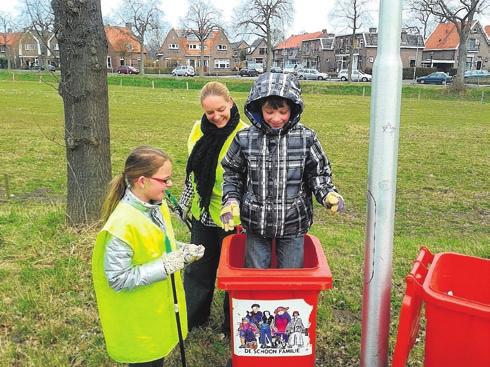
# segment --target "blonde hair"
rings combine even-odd
[[[217,96],[221,96],[222,97],[228,102],[231,100],[231,96],[229,91],[227,87],[223,83],[214,81],[213,82],[209,82],[204,85],[200,92],[200,100],[201,104],[202,104],[205,98],[211,95]]]
[[[130,153],[126,160],[123,173],[115,176],[108,185],[108,189],[101,211],[101,220],[105,223],[123,196],[127,187],[132,185],[139,177],[144,176],[149,177],[155,173],[166,162],[171,160],[170,156],[166,153],[159,149],[147,146],[139,146]]]

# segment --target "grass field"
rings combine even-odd
[[[76,231],[67,227],[64,220],[65,180],[65,161],[62,102],[53,82],[21,81],[0,77],[0,152],[0,181],[0,366],[116,366],[106,355],[97,317],[90,275],[90,259],[96,227]],[[427,245],[433,252],[450,251],[490,258],[490,200],[488,174],[490,163],[490,104],[454,98],[416,98],[402,99],[393,271],[392,316],[390,347],[392,351],[405,277],[421,245]],[[317,324],[317,366],[359,366],[364,238],[365,221],[370,98],[357,95],[316,94],[304,93],[305,109],[303,122],[316,131],[333,164],[334,180],[346,200],[347,209],[344,215],[332,216],[317,204],[312,232],[321,239],[334,278],[334,289],[321,293]],[[197,90],[119,86],[115,83],[109,89],[113,173],[120,172],[124,160],[131,148],[141,144],[155,145],[169,152],[174,159],[174,194],[180,193],[184,176],[186,156],[185,143],[193,121],[201,115]],[[188,366],[223,366],[229,355],[229,346],[218,339],[221,293],[216,301],[210,326],[190,335],[187,341]],[[419,342],[409,366],[421,366],[423,349]],[[233,94],[241,111],[247,93],[236,90]],[[189,234],[175,221],[178,237],[185,241]],[[178,349],[170,356],[167,366],[178,366]]]

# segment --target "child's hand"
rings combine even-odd
[[[203,245],[187,244],[183,244],[182,248],[184,256],[184,265],[189,265],[189,264],[198,260],[204,255],[205,249]]]
[[[236,200],[230,199],[225,204],[222,208],[220,214],[220,218],[223,224],[225,231],[233,230],[234,227],[240,223],[240,211],[238,202]]]
[[[326,208],[331,210],[332,213],[341,212],[344,210],[344,201],[343,197],[339,194],[333,191],[328,193],[324,200],[323,204]]]
[[[164,267],[165,272],[168,276],[172,274],[183,269],[185,265],[184,260],[184,252],[182,248],[176,250],[165,254],[161,257]]]

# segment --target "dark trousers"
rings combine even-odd
[[[131,363],[127,366],[132,367],[163,367],[164,363],[164,359],[162,358],[154,361],[139,363]]]
[[[186,267],[184,271],[184,286],[186,297],[188,321],[189,329],[201,326],[208,322],[211,310],[211,306],[215,287],[216,276],[221,250],[222,239],[232,232],[225,232],[222,228],[206,226],[193,218],[192,224],[191,243],[196,244],[202,244],[205,248],[205,252],[202,258]],[[230,326],[229,299],[226,292],[223,304],[223,318],[222,330],[225,334],[229,334]]]

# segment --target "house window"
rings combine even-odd
[[[469,38],[468,40],[467,47],[467,51],[479,51],[479,40],[474,38]]]
[[[132,44],[128,44],[127,47],[128,52],[132,52],[133,50],[133,45]]]
[[[215,59],[214,62],[215,65],[214,66],[215,69],[227,69],[230,67],[230,63],[229,59]]]
[[[410,67],[415,67],[415,62],[417,62],[413,59],[411,59],[410,62]]]
[[[36,45],[34,44],[25,44],[24,49],[27,51],[32,51],[36,49]]]
[[[220,44],[218,45],[217,46],[217,50],[223,51],[227,50],[227,45],[224,45]]]
[[[261,55],[265,55],[267,50],[265,49],[267,48],[260,48],[259,50],[259,54]]]
[[[108,56],[107,59],[107,68],[111,69],[112,67],[112,60],[110,56]]]
[[[176,44],[169,44],[169,47],[167,48],[171,49],[175,49],[175,50],[179,49],[179,46]]]
[[[188,47],[189,45],[189,49],[193,49],[195,50],[200,49],[199,45],[195,44],[189,44]]]
[[[59,51],[59,45],[57,42],[54,46],[54,50],[57,51]]]

